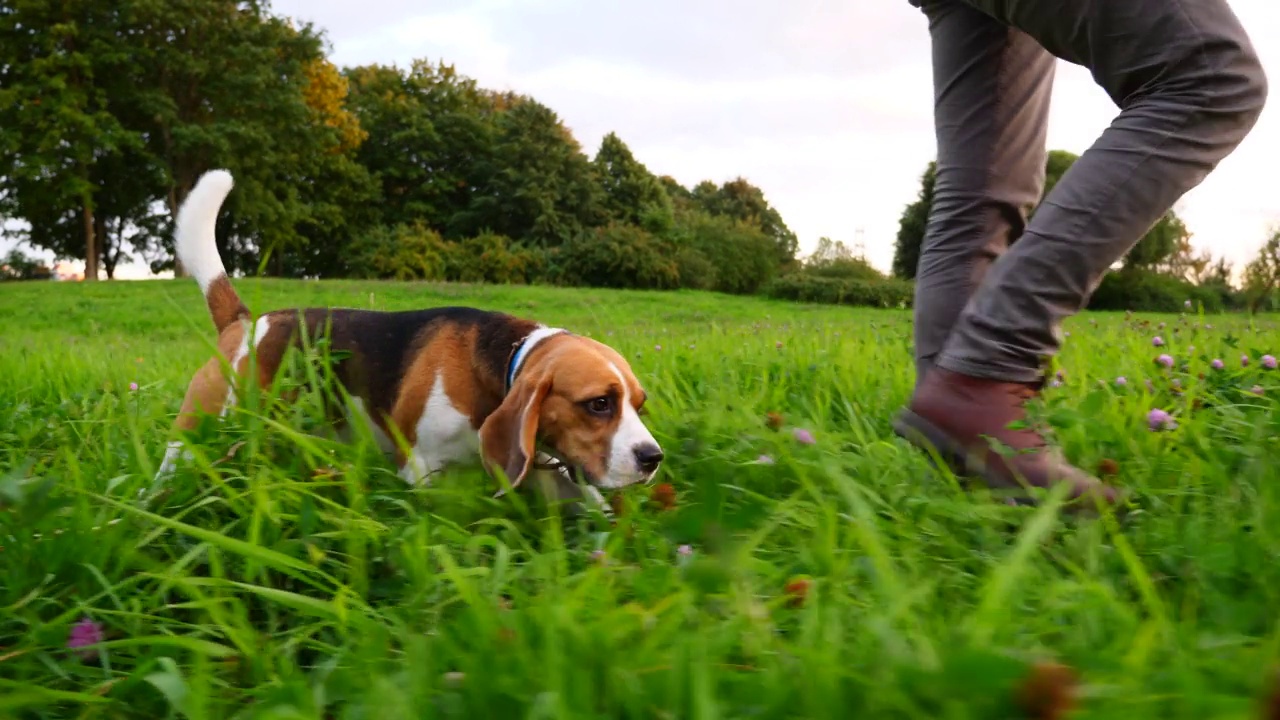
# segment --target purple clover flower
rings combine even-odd
[[[1265,369],[1277,369],[1277,359],[1273,356],[1269,354],[1262,356],[1261,363]]]
[[[1174,359],[1170,355],[1166,354],[1162,354],[1157,357],[1156,362],[1170,369],[1174,364]]]
[[[1165,343],[1161,336],[1156,336],[1152,338],[1152,344],[1156,347],[1162,347]]]
[[[102,627],[96,622],[86,616],[71,627],[66,645],[69,649],[78,651],[79,656],[85,660],[91,660],[96,654],[94,650],[84,649],[101,642],[104,638]]]
[[[1215,370],[1223,370],[1225,366],[1224,362],[1220,359],[1216,358],[1210,362],[1211,367]]]
[[[1150,411],[1147,417],[1148,424],[1151,430],[1155,431],[1175,428],[1177,426],[1176,422],[1168,412],[1157,408]]]
[[[798,428],[793,431],[793,435],[796,441],[802,444],[811,445],[816,443],[816,439],[810,431],[802,428]]]

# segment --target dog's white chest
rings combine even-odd
[[[469,418],[455,407],[445,391],[442,374],[437,374],[416,426],[416,442],[411,454],[401,471],[402,477],[408,482],[416,484],[427,480],[429,475],[439,471],[448,465],[463,463],[476,463],[479,459],[479,440],[477,432],[471,425]]]

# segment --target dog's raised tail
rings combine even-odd
[[[175,224],[175,244],[177,258],[184,268],[198,283],[205,297],[213,321],[218,332],[240,319],[249,317],[250,313],[232,286],[218,252],[216,241],[216,220],[223,202],[235,183],[227,170],[216,169],[205,173],[198,181],[178,211]]]

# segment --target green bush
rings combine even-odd
[[[704,278],[694,286],[734,294],[755,294],[776,274],[776,241],[757,226],[725,216],[714,216],[701,212],[689,212],[680,214],[672,231],[673,240],[680,249],[681,279]],[[709,276],[704,272],[708,266],[715,269]]]
[[[799,272],[805,275],[816,277],[855,280],[860,280],[870,282],[885,280],[886,276],[875,268],[863,258],[857,257],[847,257],[810,263],[804,266]]]
[[[619,222],[611,223],[580,233],[556,250],[553,256],[555,266],[553,278],[561,284],[595,287],[645,289],[674,289],[680,287],[680,274],[671,243],[661,240],[639,227]]]
[[[1179,312],[1185,308],[1185,302],[1189,300],[1198,307],[1202,306],[1205,312],[1221,312],[1238,306],[1236,295],[1230,288],[1218,285],[1199,286],[1177,278],[1139,269],[1124,269],[1107,274],[1088,302],[1087,309],[1120,311],[1127,310],[1157,312]]]
[[[348,268],[350,277],[369,279],[419,280],[445,280],[446,258],[449,249],[438,232],[420,223],[378,226],[355,238],[351,244]]]
[[[804,302],[888,308],[910,307],[913,301],[914,287],[910,281],[894,279],[865,280],[817,277],[800,273],[793,273],[775,279],[765,289],[765,294],[772,298]]]
[[[712,290],[716,288],[717,278],[717,267],[701,252],[694,247],[684,246],[677,250],[675,256],[679,279],[679,286],[684,289],[703,290]]]
[[[546,264],[546,255],[538,250],[519,246],[505,236],[494,233],[485,233],[449,245],[446,255],[446,278],[451,281],[460,282],[496,284],[524,284],[537,281],[544,276]]]

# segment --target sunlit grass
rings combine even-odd
[[[0,611],[0,717],[63,718],[749,718],[1009,718],[1031,663],[1049,659],[1072,666],[1082,679],[1080,718],[1252,718],[1280,644],[1280,470],[1280,377],[1261,358],[1280,349],[1274,322],[1235,317],[1084,315],[1075,320],[1044,410],[1069,454],[1084,467],[1107,466],[1135,497],[1125,518],[1061,518],[1055,507],[1015,508],[966,490],[891,434],[888,423],[912,385],[909,313],[791,305],[714,295],[333,282],[236,281],[254,311],[316,303],[391,309],[458,303],[500,309],[590,334],[626,354],[649,392],[649,424],[668,455],[658,482],[675,487],[674,505],[651,497],[655,486],[629,489],[616,527],[598,518],[563,519],[522,495],[494,499],[495,482],[477,471],[453,472],[429,488],[407,489],[371,444],[342,445],[310,433],[306,402],[273,415],[250,405],[200,432],[193,463],[160,487],[152,483],[187,379],[210,352],[211,326],[194,282],[0,285]],[[87,617],[106,635],[85,661],[65,646],[73,625]],[[1153,407],[1173,414],[1176,430],[1152,432],[1146,420]],[[1154,362],[1160,352],[1175,358],[1171,370]]]

